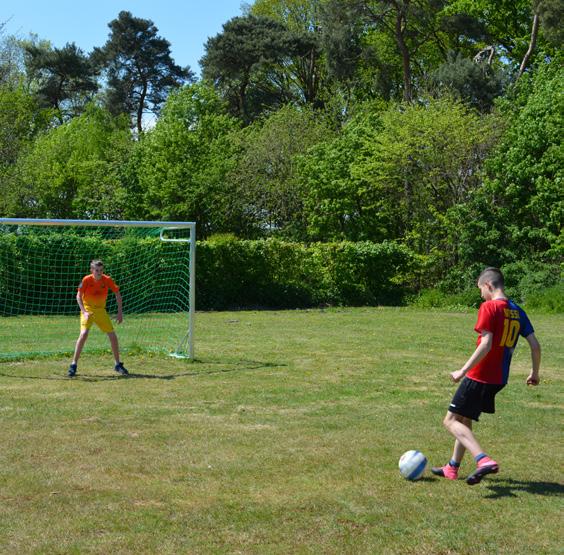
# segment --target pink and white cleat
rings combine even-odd
[[[456,480],[458,477],[458,467],[451,466],[450,464],[446,464],[445,466],[441,467],[432,467],[431,472],[435,475],[439,476],[444,477],[450,480]]]

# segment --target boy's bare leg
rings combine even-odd
[[[89,329],[83,329],[80,333],[79,337],[76,343],[75,351],[73,357],[72,364],[77,364],[86,341],[89,333]]]
[[[462,460],[466,451],[466,449],[462,443],[457,439],[455,439],[455,442],[452,456],[452,460],[460,464]],[[469,428],[472,429],[472,420],[466,417],[462,417],[462,421],[461,422]]]
[[[113,355],[115,360],[115,364],[118,364],[120,362],[119,353],[119,345],[117,336],[115,332],[111,332],[107,334],[110,342]]]
[[[469,419],[460,415],[453,413],[449,411],[442,422],[446,428],[456,439],[453,458],[458,461],[459,460],[456,455],[464,454],[464,451],[468,449],[474,458],[483,452],[472,431],[471,426],[471,421],[469,426],[468,424]]]

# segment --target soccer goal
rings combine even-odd
[[[76,300],[77,289],[83,277],[90,273],[90,260],[101,259],[105,267],[104,271],[118,284],[123,300],[124,323],[115,326],[122,352],[148,351],[166,353],[173,357],[194,358],[195,258],[195,224],[191,222],[14,219],[0,218],[0,361],[72,353],[79,331],[79,309]],[[84,352],[108,351],[108,340],[94,325]],[[107,310],[112,317],[117,311],[114,294],[108,294]]]

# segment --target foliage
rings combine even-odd
[[[131,136],[123,119],[115,119],[103,109],[90,105],[84,114],[56,128],[52,128],[37,138],[27,153],[19,158],[13,185],[8,193],[6,213],[13,216],[24,217],[76,218],[111,218],[120,219],[128,202],[122,183],[122,170],[131,145]]]
[[[502,57],[515,67],[519,65],[526,51],[530,36],[532,17],[532,5],[531,0],[497,0],[493,8],[491,0],[449,0],[442,13],[445,27],[451,25],[451,29],[460,44],[474,49],[473,54],[477,54],[477,50],[489,46],[493,46],[498,56]]]
[[[561,268],[559,264],[548,264],[533,260],[522,260],[501,265],[501,269],[505,278],[505,289],[508,296],[515,301],[527,308],[540,309],[549,312],[564,312],[564,298],[562,286]],[[475,285],[477,277],[483,268],[483,264],[475,264],[465,268],[457,267],[450,270],[434,287],[421,290],[412,300],[413,304],[422,308],[445,308],[478,307],[482,301],[478,289]]]
[[[241,226],[236,230],[242,237],[249,237],[273,234],[296,239],[303,239],[305,233],[304,210],[303,206],[308,192],[298,174],[297,167],[297,158],[311,147],[327,138],[331,134],[321,116],[307,107],[299,108],[287,105],[269,117],[258,121],[239,133],[238,138],[240,142],[236,164],[227,177],[235,192],[232,202],[237,206],[242,219]]]
[[[288,29],[291,40],[294,44],[293,50],[285,61],[276,68],[280,81],[285,82],[295,100],[318,108],[322,107],[327,100],[328,79],[321,42],[322,30],[321,10],[325,0],[256,0],[249,10],[252,15],[270,18],[281,23]]]
[[[111,32],[105,45],[94,50],[93,59],[100,67],[106,70],[107,85],[106,96],[106,106],[112,114],[128,113],[133,115],[136,129],[140,135],[143,130],[143,115],[147,110],[153,113],[157,113],[171,90],[190,80],[193,76],[189,68],[182,68],[174,63],[171,55],[169,42],[157,34],[158,30],[152,21],[134,17],[127,11],[121,11],[116,19],[108,24]]]
[[[291,30],[286,26],[286,21],[260,15],[250,14],[244,17],[235,17],[223,25],[223,31],[208,40],[205,46],[206,52],[200,63],[203,70],[203,77],[215,86],[229,103],[231,112],[247,124],[263,114],[275,110],[292,101],[302,104],[319,105],[320,83],[323,71],[320,61],[321,52],[317,34],[307,29]]]
[[[532,79],[528,78],[520,82],[513,99],[500,103],[500,111],[508,126],[497,149],[486,163],[487,179],[467,208],[467,225],[460,227],[457,241],[461,258],[467,261],[482,260],[484,253],[491,252],[492,248],[498,250],[497,264],[523,259],[543,257],[555,259],[562,255],[562,222],[564,218],[564,199],[562,193],[562,170],[563,164],[562,135],[564,106],[561,92],[564,84],[564,73],[556,61],[550,64],[543,64]]]
[[[369,158],[368,149],[376,138],[380,123],[378,117],[369,113],[361,113],[350,121],[339,136],[315,146],[301,159],[299,170],[307,195],[304,204],[308,236],[314,240],[369,240],[380,241],[390,237],[387,227],[388,221],[380,209],[380,199],[364,178],[354,171],[354,166]]]
[[[561,25],[562,0],[266,0],[255,0],[206,43],[201,83],[181,89],[176,88],[192,78],[188,68],[179,68],[172,59],[169,46],[152,22],[122,11],[111,24],[108,41],[88,58],[71,43],[59,50],[33,36],[25,42],[5,35],[5,24],[0,24],[0,214],[13,216],[106,217],[197,220],[199,238],[225,232],[248,240],[263,237],[305,241],[395,241],[415,252],[412,288],[442,287],[487,265],[559,263],[563,255],[562,230],[562,70]],[[91,106],[81,113],[97,86],[100,94],[92,102],[105,104],[109,112]],[[120,117],[127,113],[138,133],[129,133]],[[41,97],[51,108],[42,110]]]
[[[307,245],[270,239],[265,241],[243,241],[227,240],[198,244],[198,307],[204,308],[224,309],[228,307],[303,307],[323,304],[354,305],[395,304],[401,301],[408,287],[412,254],[406,249],[393,243],[318,243]]]
[[[503,69],[492,66],[486,63],[477,63],[451,51],[446,62],[438,67],[431,75],[430,80],[432,86],[455,94],[470,105],[483,112],[489,111],[493,106],[495,98],[501,95],[508,82],[508,77]]]
[[[27,146],[31,144],[38,133],[47,127],[51,115],[49,111],[42,110],[35,98],[27,92],[21,84],[14,86],[10,84],[0,85],[0,167],[6,168],[13,165],[22,151]]]
[[[496,136],[493,118],[478,115],[459,102],[445,98],[418,105],[393,105],[378,114],[371,106],[348,123],[340,136],[313,149],[303,160],[302,173],[308,192],[306,207],[309,233],[315,238],[344,238],[356,240],[404,239],[420,254],[429,254],[438,249],[441,257],[455,246],[445,243],[444,218],[451,208],[467,201],[480,183],[480,166],[493,144]]]
[[[198,308],[220,310],[232,307],[305,307],[325,304],[338,305],[398,304],[409,289],[413,267],[413,255],[406,248],[394,243],[320,243],[308,245],[277,240],[241,241],[225,235],[206,242],[198,242],[196,284]],[[158,265],[167,263],[159,254],[164,249],[185,249],[186,245],[161,242],[158,238],[137,240],[130,238],[118,241],[108,241],[101,238],[75,235],[42,238],[31,234],[19,236],[0,234],[0,247],[5,254],[0,277],[9,275],[10,279],[0,279],[0,286],[9,288],[2,291],[2,298],[10,300],[10,310],[32,309],[36,313],[57,313],[58,308],[68,313],[68,307],[54,305],[51,296],[47,294],[37,299],[32,308],[14,301],[27,293],[19,284],[35,282],[29,274],[37,267],[28,260],[41,260],[45,252],[45,241],[49,242],[51,250],[64,241],[65,250],[76,252],[77,265],[75,269],[52,267],[49,283],[67,282],[68,276],[56,276],[57,271],[68,273],[73,270],[79,277],[87,264],[84,253],[98,252],[108,266],[128,267],[116,260],[139,259],[142,267],[130,268],[131,274],[115,276],[124,286],[128,296],[141,299],[150,294],[144,280],[137,279],[133,272],[143,271],[143,265],[158,266],[149,273],[163,280],[171,277],[164,269],[159,270]],[[145,304],[147,310],[159,310],[158,300]],[[158,289],[167,290],[164,281]]]
[[[30,43],[25,46],[26,56],[26,64],[29,77],[36,83],[38,97],[41,104],[55,109],[62,120],[67,117],[79,114],[87,102],[91,100],[98,87],[96,70],[90,59],[73,43],[68,43],[61,49],[43,45]]]
[[[230,154],[232,147],[229,134],[238,128],[238,122],[231,116],[227,114],[225,105],[213,89],[203,84],[186,86],[169,97],[163,109],[162,115],[154,128],[143,136],[138,146],[135,167],[137,184],[142,200],[141,212],[153,219],[165,219],[192,221],[198,222],[198,235],[204,237],[215,232],[230,229],[229,222],[237,219],[232,210],[234,196],[225,177],[233,165]]]
[[[562,27],[562,23],[564,16],[564,2],[561,0],[533,0],[535,11],[540,15],[542,33],[547,41],[557,48],[561,48],[564,41],[564,32]]]
[[[538,311],[550,313],[556,313],[560,314],[564,313],[564,283],[561,279],[559,283],[548,288],[541,290],[533,291],[527,295],[526,302],[526,307]]]
[[[17,181],[17,162],[31,148],[36,137],[47,128],[52,117],[51,111],[42,109],[39,105],[35,96],[29,94],[21,84],[13,85],[8,82],[0,86],[0,214],[7,215],[12,214],[15,207],[13,196]]]

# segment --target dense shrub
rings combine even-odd
[[[416,306],[444,308],[477,307],[481,301],[474,283],[482,267],[475,266],[451,271],[437,287],[417,292],[416,284],[424,268],[422,260],[405,247],[394,242],[345,242],[305,244],[285,242],[277,239],[257,240],[239,240],[231,235],[220,235],[198,243],[196,258],[196,307],[200,310],[217,310],[239,308],[293,308],[328,305],[399,305],[411,300]],[[62,314],[76,312],[75,290],[93,258],[102,258],[110,274],[121,287],[127,309],[136,306],[135,311],[167,311],[187,308],[188,273],[185,244],[159,241],[158,237],[125,236],[111,241],[96,235],[56,234],[41,235],[31,233],[23,235],[0,234],[0,315],[40,313]],[[508,294],[519,303],[548,311],[561,311],[564,300],[559,266],[520,261],[503,266]],[[65,251],[65,263],[58,258]],[[41,285],[37,291],[39,272]],[[28,300],[33,293],[33,304]]]
[[[247,307],[297,307],[318,306],[323,304],[356,305],[395,304],[400,303],[408,287],[413,258],[406,248],[394,243],[317,243],[309,245],[285,242],[273,239],[256,241],[240,241],[227,237],[217,240],[199,243],[197,258],[197,305],[199,309],[212,309]]]
[[[551,287],[533,292],[532,292],[527,296],[526,305],[527,309],[533,309],[545,312],[558,313],[564,313],[564,282],[560,281],[559,283]]]
[[[533,308],[551,312],[564,312],[564,283],[561,278],[561,273],[559,265],[542,263],[535,261],[520,261],[501,266],[505,279],[506,293],[510,298],[528,308]],[[465,270],[457,269],[452,270],[442,282],[438,283],[435,288],[423,289],[411,300],[412,304],[424,308],[439,308],[478,307],[481,301],[478,288],[474,286],[477,278],[483,267],[474,265]]]
[[[410,282],[410,272],[415,260],[406,248],[394,243],[321,243],[309,245],[273,240],[242,241],[228,235],[198,243],[196,259],[196,305],[199,310],[253,307],[276,308],[291,308],[325,305],[368,305],[401,303]],[[187,284],[186,245],[181,243],[163,243],[157,238],[124,237],[118,240],[108,240],[97,236],[57,235],[0,235],[0,315],[39,313],[68,313],[76,311],[75,291],[80,279],[88,272],[89,260],[102,257],[109,272],[120,286],[126,307],[134,304],[140,311],[167,311],[187,306],[187,293],[178,301],[178,272],[184,272],[183,279]],[[64,264],[56,259],[60,252],[66,252]],[[38,280],[41,280],[40,294],[36,294]],[[26,301],[34,293],[33,304]]]

